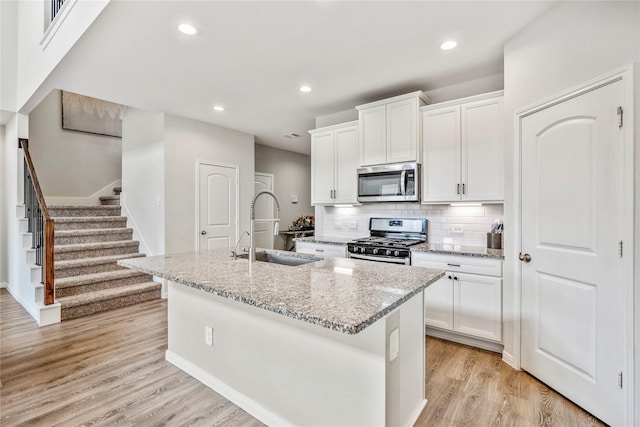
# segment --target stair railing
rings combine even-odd
[[[24,193],[25,217],[28,218],[28,230],[32,235],[32,247],[36,252],[36,264],[42,267],[41,283],[44,285],[44,302],[46,306],[54,303],[54,222],[49,214],[29,152],[28,147],[28,139],[19,139],[19,144],[23,151],[24,155]]]

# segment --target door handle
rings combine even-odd
[[[527,263],[531,261],[531,257],[530,254],[526,253],[525,254],[521,253],[519,255],[519,259]]]
[[[202,230],[201,233],[201,235],[205,235],[208,233],[204,230]]]

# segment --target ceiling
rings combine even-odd
[[[207,122],[253,134],[258,143],[306,154],[310,153],[308,129],[314,129],[316,117],[351,109],[360,104],[416,90],[427,91],[502,73],[503,69],[503,43],[554,5],[555,1],[445,1],[318,1],[290,2],[253,1],[112,1],[51,75],[46,85],[150,111],[159,111]],[[177,32],[177,24],[190,22],[199,28],[199,35],[187,36]],[[442,51],[439,44],[450,39],[457,40],[458,48]],[[313,90],[307,94],[299,91],[301,85],[310,85]],[[292,132],[303,136],[294,140],[283,136]],[[216,104],[225,106],[225,112],[212,111]]]

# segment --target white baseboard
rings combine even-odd
[[[515,362],[515,359],[513,355],[503,350],[502,355],[502,360],[513,368],[517,370],[521,370],[516,366]]]
[[[257,419],[270,426],[294,426],[291,422],[272,412],[252,399],[240,392],[236,390],[198,366],[169,350],[165,353],[166,360],[204,384],[244,410]]]
[[[435,337],[482,349],[498,353],[503,353],[504,346],[499,343],[487,341],[480,339],[463,335],[462,335],[428,327],[426,330],[426,335]]]
[[[8,288],[8,283],[6,282],[0,282],[0,289],[7,288]]]
[[[20,295],[15,288],[6,283],[3,282],[2,285],[6,285],[6,288],[14,299],[23,307],[36,322],[40,326],[45,326],[61,322],[61,305],[58,303],[46,305],[40,303],[30,304],[24,299]]]
[[[121,187],[121,180],[116,180],[90,195],[85,197],[61,196],[45,196],[45,200],[48,205],[100,205],[99,197],[106,196],[114,196],[113,187]]]

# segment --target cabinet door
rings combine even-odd
[[[451,273],[446,273],[448,274],[426,288],[424,292],[425,316],[425,325],[453,331],[454,323],[453,280],[448,278]]]
[[[501,341],[502,319],[502,282],[501,278],[453,273],[454,279],[454,331],[481,338],[497,341]]]
[[[503,122],[503,98],[499,97],[465,104],[461,106],[462,132],[461,138],[462,144],[462,181],[465,185],[465,189],[462,199],[470,201],[499,201],[504,200],[504,191]]]
[[[418,161],[418,100],[414,98],[391,103],[387,105],[386,114],[386,159],[387,163],[405,162],[413,162]]]
[[[422,182],[423,193],[422,202],[443,202],[460,200],[459,190],[461,192],[460,171],[460,106],[452,106],[422,112],[423,141]]]
[[[341,129],[335,131],[335,203],[357,203],[357,178],[358,156],[358,126],[352,126]]]
[[[360,147],[360,165],[363,166],[382,164],[386,163],[386,105],[364,109],[359,111]]]
[[[311,140],[311,177],[312,183],[311,200],[312,204],[329,204],[333,203],[334,175],[334,131],[326,132],[312,135]]]
[[[301,253],[313,255],[320,257],[331,257],[346,258],[346,245],[317,243],[313,242],[300,241],[296,243],[296,252]]]

